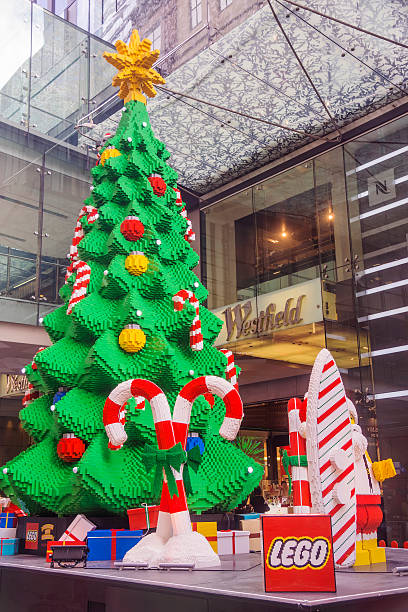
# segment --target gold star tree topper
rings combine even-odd
[[[165,79],[156,71],[151,67],[160,55],[160,50],[151,50],[151,41],[147,39],[140,40],[138,31],[135,29],[132,33],[128,45],[119,39],[115,44],[118,53],[112,53],[104,52],[103,57],[119,71],[112,81],[112,85],[121,87],[117,95],[126,103],[131,100],[141,101],[146,104],[146,99],[143,93],[150,97],[154,97],[157,93],[152,83],[161,84],[165,84]]]

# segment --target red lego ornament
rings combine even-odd
[[[77,437],[72,433],[70,434],[64,434],[62,438],[59,441],[57,447],[57,453],[59,458],[66,462],[72,462],[76,461],[81,458],[86,448],[84,443],[81,439]]]
[[[154,174],[150,176],[149,175],[148,179],[152,187],[154,194],[160,197],[164,195],[166,191],[167,186],[165,182],[160,175],[156,174]]]
[[[137,216],[127,216],[121,224],[120,229],[121,233],[127,240],[132,241],[137,241],[143,236],[144,232],[144,226]]]

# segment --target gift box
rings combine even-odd
[[[18,552],[19,542],[19,538],[0,538],[0,556],[7,556],[16,555]]]
[[[249,547],[251,552],[261,552],[261,518],[255,519],[249,519],[241,520],[240,523],[241,530],[245,531],[249,531]]]
[[[108,530],[96,530],[88,532],[87,543],[89,551],[88,556],[88,561],[122,560],[126,553],[141,540],[143,534],[143,530],[120,530],[110,529]]]
[[[13,528],[0,528],[0,538],[3,539],[13,539],[17,537],[16,535],[17,533],[17,528],[15,527]]]
[[[148,506],[139,508],[126,510],[129,518],[129,524],[130,530],[146,530],[148,529],[146,513],[146,507],[147,509],[150,528],[156,528],[157,526],[159,511],[159,506]]]
[[[15,514],[10,512],[2,512],[0,515],[0,528],[13,528],[17,527],[17,518]]]
[[[259,513],[255,513],[241,514],[236,514],[236,515],[239,520],[251,520],[260,519],[260,515]]]
[[[203,522],[191,522],[193,531],[203,534],[209,542],[215,553],[219,552],[218,551],[217,532],[217,522],[207,522],[201,521]]]
[[[220,556],[225,555],[235,555],[249,553],[249,539],[250,531],[227,530],[229,531],[217,531],[218,553]]]
[[[51,562],[52,558],[52,551],[51,546],[63,546],[68,545],[73,546],[75,545],[82,546],[86,545],[84,541],[80,542],[76,541],[75,542],[64,540],[65,541],[58,540],[60,541],[48,541],[47,544],[46,557],[46,561],[47,563]]]
[[[59,541],[83,542],[88,533],[93,530],[96,529],[96,525],[82,514],[78,514],[63,533],[59,539]]]

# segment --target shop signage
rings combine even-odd
[[[23,395],[29,387],[29,382],[26,376],[22,374],[2,374],[0,380],[0,397],[4,397],[16,395]]]
[[[394,173],[394,168],[391,168],[382,172],[374,174],[368,178],[367,185],[368,183],[368,193],[369,205],[372,206],[377,205],[388,200],[396,198],[395,180]]]
[[[273,516],[264,515],[262,521],[265,591],[270,592],[335,592],[336,588],[332,544],[331,520],[329,515],[301,515]]]
[[[315,279],[286,289],[261,295],[256,298],[236,303],[213,311],[224,323],[215,345],[219,346],[226,343],[281,331],[296,326],[322,321],[322,304],[320,279]]]

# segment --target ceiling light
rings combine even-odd
[[[331,212],[329,212],[328,218],[329,220],[333,220],[334,218],[334,214]]]
[[[285,238],[287,237],[287,234],[285,230],[283,230],[281,234],[282,237]]]

